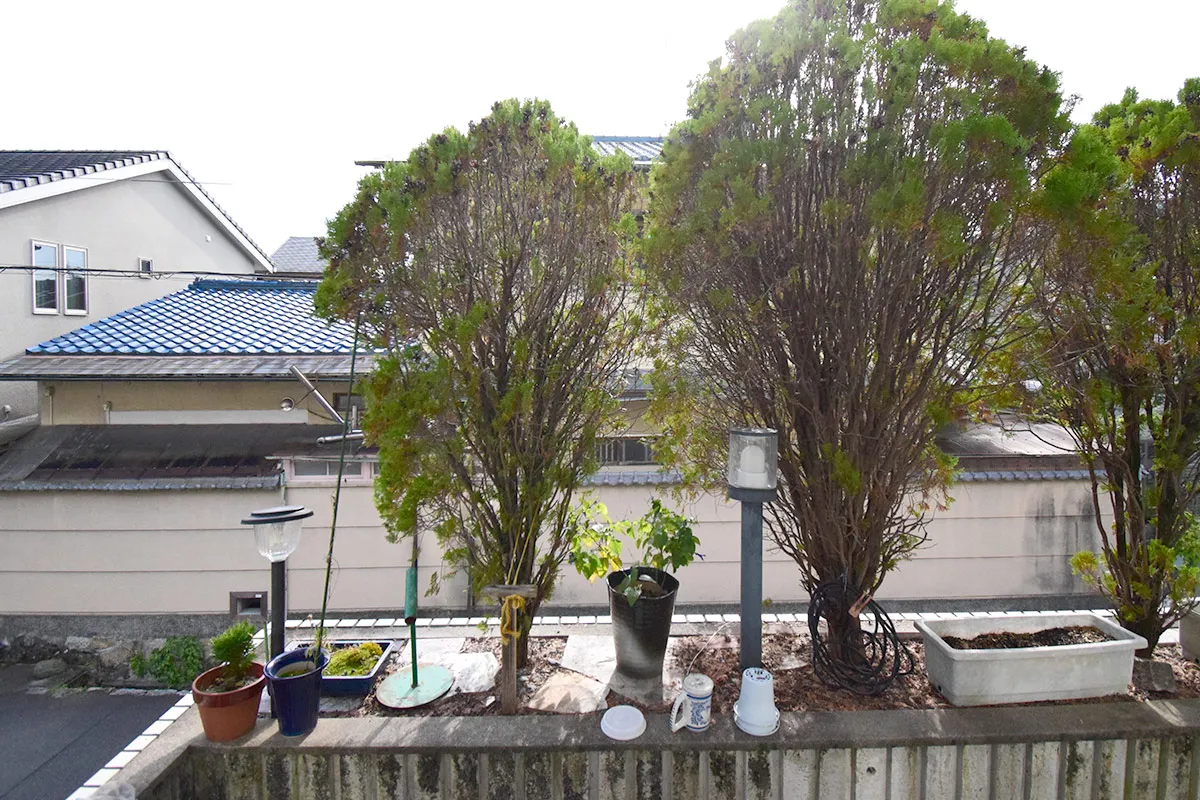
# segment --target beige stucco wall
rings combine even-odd
[[[307,420],[314,424],[329,422],[327,415],[311,397],[300,402],[306,391],[296,380],[274,382],[258,381],[199,382],[137,381],[88,382],[63,381],[42,383],[41,412],[43,424],[106,424],[105,403],[110,403],[112,412],[151,411],[169,412],[206,411],[279,411],[282,398],[290,398],[297,403],[295,412],[279,421],[303,421],[301,416],[306,410],[310,415]],[[343,382],[316,382],[324,397],[332,402],[336,393],[344,393],[349,385]]]
[[[275,492],[40,492],[0,494],[0,613],[198,613],[226,611],[230,591],[265,591],[269,586],[268,563],[257,554],[251,534],[238,523],[247,511],[284,502],[306,505],[317,512],[306,526],[301,546],[289,561],[289,607],[298,613],[319,608],[333,487],[327,484],[294,485]],[[1077,550],[1097,546],[1085,482],[998,482],[959,484],[954,505],[931,523],[929,544],[886,581],[880,598],[978,598],[1083,592],[1086,588],[1070,574],[1068,559]],[[333,610],[396,609],[403,606],[404,572],[411,556],[411,543],[388,544],[374,509],[370,484],[361,482],[343,489],[331,600]],[[739,587],[739,509],[721,498],[705,497],[682,508],[700,521],[697,530],[705,558],[680,572],[680,603],[737,602]],[[764,550],[764,597],[777,602],[804,600],[794,565],[768,545]],[[615,519],[643,513],[652,493],[647,487],[606,487],[596,492]],[[565,565],[555,603],[593,605],[607,602],[602,584],[589,584]],[[463,607],[466,601],[465,575],[447,581],[440,595],[420,600],[425,607]],[[440,565],[439,551],[430,534],[421,542],[421,586]]]
[[[186,276],[145,279],[134,276],[139,258],[152,258],[157,271],[182,270],[252,275],[256,262],[179,186],[162,182],[163,173],[151,173],[140,178],[102,184],[0,210],[0,264],[30,265],[32,240],[87,248],[89,267],[130,271],[129,277],[91,275],[88,280],[89,312],[86,316],[32,314],[32,275],[26,271],[0,271],[0,359],[11,357],[31,346],[122,310],[183,288],[195,278]],[[18,413],[34,413],[35,388],[32,383],[0,383],[0,403],[14,404]]]

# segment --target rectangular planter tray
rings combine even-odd
[[[346,640],[338,639],[329,641],[329,647],[333,650],[361,645],[367,642],[374,642],[380,645],[383,651],[372,670],[366,676],[335,676],[323,675],[321,682],[321,695],[326,697],[341,696],[359,696],[364,697],[369,694],[380,673],[381,669],[391,654],[395,644],[393,640],[363,639]],[[310,646],[313,641],[295,641],[288,644],[285,649],[291,650]]]
[[[981,617],[915,622],[924,639],[926,668],[930,682],[953,706],[971,706],[1093,697],[1126,693],[1131,679],[1135,651],[1147,646],[1146,641],[1109,620],[1090,613],[1081,612],[1051,615],[1036,614],[1000,617]],[[1003,632],[1028,633],[1055,628],[1091,625],[1111,636],[1114,641],[1058,646],[980,650],[958,650],[950,647],[941,636],[952,636],[969,639],[982,634]]]

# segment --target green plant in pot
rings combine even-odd
[[[220,665],[202,673],[192,682],[192,694],[199,711],[205,735],[210,741],[219,742],[232,740],[244,735],[254,727],[265,681],[262,665],[254,661],[255,650],[253,640],[254,630],[249,622],[241,621],[231,626],[212,640],[212,654]]]
[[[695,551],[699,542],[692,530],[693,521],[663,506],[660,500],[654,499],[648,512],[637,520],[611,521],[602,502],[584,501],[578,512],[577,535],[573,538],[571,560],[577,571],[590,581],[606,576],[616,652],[617,671],[628,678],[660,678],[679,583],[672,573],[702,556]],[[625,569],[621,554],[626,539],[638,550],[638,558],[632,567]]]

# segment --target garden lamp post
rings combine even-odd
[[[272,575],[270,592],[271,610],[269,658],[273,658],[283,652],[285,635],[286,605],[286,580],[285,563],[287,558],[298,546],[301,536],[303,520],[313,516],[313,511],[301,506],[281,506],[252,512],[241,524],[253,526],[257,548],[260,553],[271,562]]]
[[[733,429],[730,433],[728,470],[727,474],[728,498],[741,502],[741,557],[740,664],[742,670],[762,666],[762,554],[763,504],[773,502],[777,495],[778,444],[776,431],[771,429]]]

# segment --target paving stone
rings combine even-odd
[[[561,670],[552,675],[527,704],[531,708],[559,713],[570,714],[591,713],[604,707],[609,688],[606,684],[576,673]]]
[[[319,703],[319,713],[325,714],[344,713],[350,712],[358,709],[362,706],[363,698],[354,696],[321,696]]]
[[[466,641],[465,637],[423,638],[419,637],[417,641],[417,663],[441,663],[437,659],[442,656],[459,653]],[[399,649],[399,664],[411,664],[411,647],[407,641]]]
[[[616,667],[614,641],[611,635],[569,635],[560,664],[562,668],[582,674],[602,683],[610,682]]]

